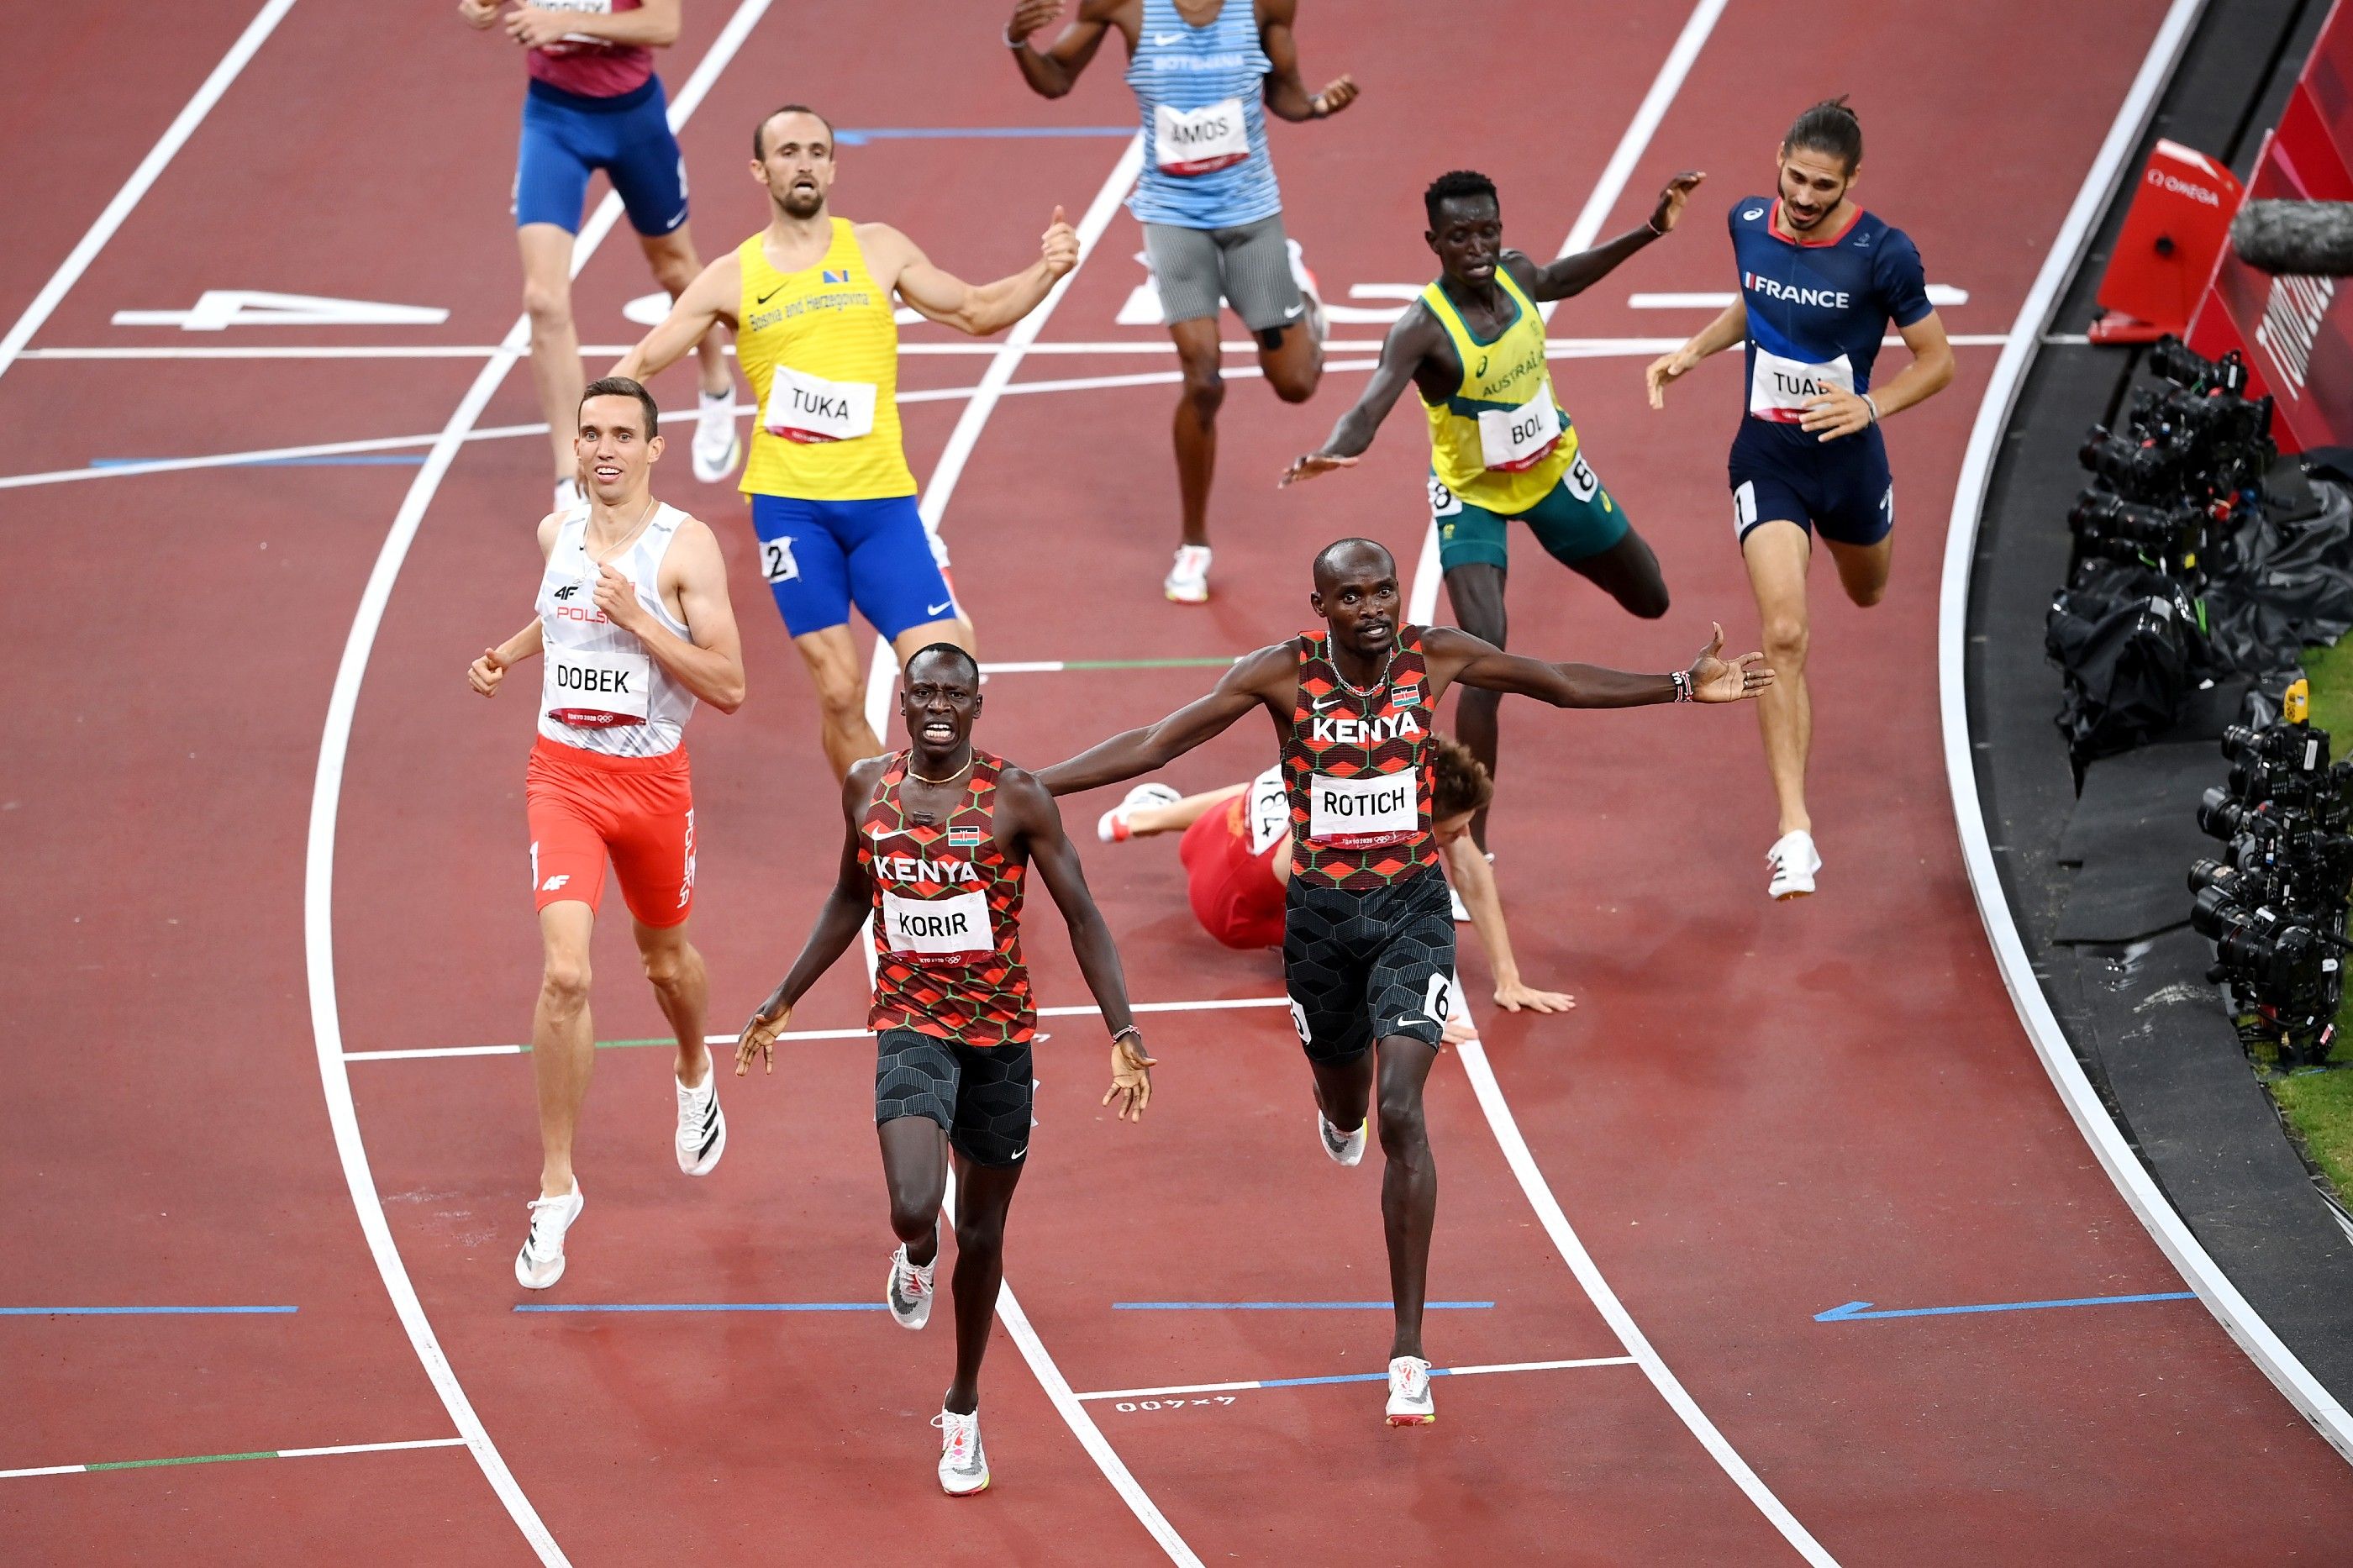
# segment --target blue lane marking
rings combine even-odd
[[[222,1306],[142,1305],[138,1306],[22,1306],[0,1307],[0,1315],[16,1316],[89,1315],[182,1315],[290,1314],[300,1310],[293,1305],[226,1305]]]
[[[1392,1300],[1287,1301],[1124,1301],[1113,1303],[1115,1310],[1387,1310],[1394,1308]],[[1494,1302],[1479,1300],[1425,1301],[1425,1310],[1493,1309]]]
[[[1137,132],[1134,125],[1110,126],[951,127],[913,127],[840,129],[836,133],[836,142],[842,146],[854,146],[882,140],[1082,138],[1130,137]]]
[[[1980,1313],[2175,1300],[2194,1299],[2194,1292],[2182,1291],[2104,1297],[1960,1305],[1894,1310],[1873,1310],[1870,1301],[1853,1301],[1815,1315],[1814,1321],[1823,1322]]]
[[[752,1311],[792,1312],[847,1311],[881,1311],[887,1309],[879,1301],[852,1302],[647,1303],[623,1304],[544,1304],[517,1303],[512,1310],[517,1312],[553,1313],[707,1312]]]
[[[426,459],[423,454],[345,454],[250,459],[218,465],[222,467],[248,467],[421,466]],[[110,468],[174,459],[153,458],[100,458],[91,459],[89,466],[95,468]]]

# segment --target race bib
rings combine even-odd
[[[642,653],[596,652],[551,647],[546,651],[543,701],[546,715],[561,723],[580,728],[604,728],[642,724],[647,722],[651,679],[651,658]]]
[[[990,918],[985,893],[976,889],[943,899],[906,899],[884,889],[881,896],[885,942],[891,951],[917,963],[943,963],[978,961],[993,949]]]
[[[1363,848],[1409,842],[1419,830],[1416,772],[1409,769],[1398,773],[1343,779],[1317,773],[1310,776],[1310,837],[1319,844],[1333,847]]]
[[[1288,795],[1280,763],[1253,778],[1248,791],[1247,812],[1252,856],[1261,856],[1287,837],[1290,825]]]
[[[797,443],[822,443],[851,439],[869,435],[873,428],[878,389],[874,384],[829,381],[779,364],[775,370],[762,424],[769,433]]]
[[[1483,467],[1490,471],[1520,471],[1535,466],[1555,447],[1563,433],[1558,410],[1547,385],[1527,403],[1513,410],[1485,409],[1477,414]]]
[[[1836,390],[1852,393],[1855,382],[1850,359],[1843,353],[1829,363],[1813,364],[1776,355],[1759,346],[1756,347],[1748,408],[1750,416],[1773,422],[1799,423],[1808,405]]]
[[[540,9],[561,13],[606,16],[613,14],[613,0],[535,0]],[[575,54],[583,47],[611,48],[616,47],[610,40],[586,34],[565,34],[554,44],[542,47],[541,52],[553,56]]]
[[[1155,148],[1157,165],[1164,174],[1183,177],[1202,174],[1245,161],[1250,155],[1242,106],[1239,98],[1230,98],[1196,110],[1179,110],[1163,103],[1155,107]]]

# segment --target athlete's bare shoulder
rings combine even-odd
[[[853,826],[857,824],[882,778],[892,759],[888,753],[860,760],[850,766],[843,780],[843,801],[846,816]]]
[[[1080,22],[1098,26],[1118,26],[1132,46],[1141,31],[1142,0],[1082,0],[1075,17]]]
[[[550,557],[564,520],[564,514],[560,512],[551,512],[543,518],[537,528],[537,537],[543,559]]]
[[[1294,26],[1297,8],[1296,0],[1255,0],[1256,19],[1261,31],[1270,26]]]
[[[1538,263],[1525,252],[1517,249],[1506,248],[1500,254],[1499,264],[1525,291],[1533,289],[1537,281],[1539,270]]]
[[[1247,690],[1272,700],[1287,701],[1295,695],[1301,640],[1295,637],[1246,654],[1232,666],[1219,684],[1234,689]]]

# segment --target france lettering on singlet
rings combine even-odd
[[[1788,428],[1793,438],[1811,440],[1796,428],[1806,405],[1834,388],[1860,393],[1870,389],[1873,366],[1891,321],[1898,329],[1914,325],[1931,312],[1920,256],[1909,237],[1868,212],[1858,212],[1838,237],[1800,244],[1773,232],[1776,202],[1760,196],[1746,198],[1731,208],[1728,224],[1747,315],[1746,414],[1748,417]]]
[[[1252,0],[1227,0],[1208,27],[1194,27],[1177,11],[1173,0],[1145,0],[1138,40],[1125,79],[1138,100],[1145,145],[1144,166],[1128,205],[1137,221],[1195,228],[1228,228],[1256,222],[1280,212],[1280,197],[1268,155],[1262,100],[1263,79],[1271,67],[1261,43]]]

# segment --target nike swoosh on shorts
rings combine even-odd
[[[926,615],[938,616],[953,609],[955,601],[951,600],[938,605],[926,606]]]

